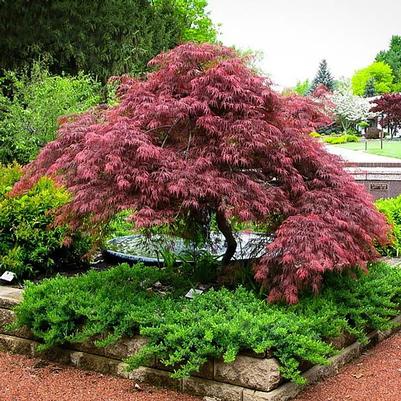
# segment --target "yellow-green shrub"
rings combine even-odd
[[[341,144],[351,142],[359,142],[359,137],[355,135],[351,134],[342,134],[344,135],[336,136],[332,136],[326,137],[322,140],[326,143],[333,144]]]
[[[398,197],[386,199],[380,199],[375,202],[375,204],[379,211],[383,213],[387,218],[392,227],[392,232],[393,236],[391,239],[391,243],[388,247],[378,249],[381,254],[391,256],[399,256],[401,251],[401,194]]]
[[[69,195],[65,189],[57,186],[49,179],[44,177],[27,193],[13,198],[7,194],[21,174],[21,168],[17,165],[6,167],[0,165],[0,272],[8,270],[15,272],[19,278],[30,277],[48,272],[59,267],[82,262],[81,258],[89,249],[90,241],[79,233],[72,235],[71,245],[67,246],[63,244],[70,235],[66,226],[51,227],[53,220],[52,211],[69,201]]]

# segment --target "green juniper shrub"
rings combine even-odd
[[[91,243],[90,239],[78,233],[71,236],[66,226],[50,227],[53,221],[52,210],[66,203],[70,198],[66,190],[57,186],[49,178],[42,178],[30,191],[23,195],[11,198],[7,193],[19,178],[21,173],[21,168],[17,165],[6,167],[0,165],[0,272],[7,270],[13,271],[19,278],[32,277],[46,273],[59,267],[75,264],[82,264],[81,257],[89,251]],[[67,240],[72,243],[68,246],[64,244]]]
[[[268,350],[280,361],[282,374],[287,378],[299,383],[305,382],[300,373],[300,361],[308,361],[314,364],[327,362],[327,358],[336,352],[327,340],[344,332],[352,333],[362,342],[366,341],[366,329],[387,329],[391,327],[390,318],[398,314],[401,301],[401,269],[395,269],[383,263],[378,263],[371,266],[368,274],[357,271],[352,274],[327,274],[325,287],[320,295],[305,294],[297,305],[290,306],[267,303],[253,292],[241,286],[232,291],[225,288],[210,290],[190,301],[183,296],[190,287],[190,280],[177,269],[159,269],[138,264],[132,267],[123,264],[111,269],[68,278],[60,276],[45,280],[37,285],[30,283],[25,290],[23,302],[16,307],[17,327],[27,325],[43,343],[39,348],[44,349],[61,344],[82,342],[94,337],[102,339],[96,342],[96,346],[105,346],[113,343],[124,336],[131,336],[138,333],[148,338],[148,343],[140,352],[129,357],[127,361],[130,369],[134,369],[155,356],[165,365],[174,367],[173,378],[185,377],[198,370],[209,357],[222,358],[227,362],[233,362],[240,350],[252,350],[259,353]],[[158,282],[170,289],[166,294],[159,293],[152,284]]]
[[[74,77],[50,75],[42,63],[34,63],[32,69],[23,73],[7,72],[0,80],[0,162],[6,164],[15,161],[24,164],[35,158],[40,148],[51,140],[55,139],[58,126],[58,118],[62,116],[79,113],[84,111],[100,102],[100,84],[87,75],[81,73]]]
[[[399,256],[401,251],[401,195],[395,198],[381,199],[377,200],[375,204],[379,211],[383,213],[387,218],[392,227],[392,236],[390,245],[386,247],[378,247],[379,252],[383,255],[392,256]]]

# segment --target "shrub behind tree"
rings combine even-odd
[[[391,225],[392,229],[392,235],[391,242],[386,246],[379,249],[380,253],[385,256],[392,256],[399,257],[401,253],[401,195],[394,198],[382,199],[377,200],[375,204],[379,211],[383,213],[386,217]]]
[[[20,75],[13,72],[6,72],[4,77],[0,81],[0,87],[4,93],[0,92],[0,163],[6,164],[15,161],[24,164],[35,158],[40,148],[50,141],[55,139],[58,126],[58,119],[63,116],[82,112],[99,103],[101,98],[101,84],[93,80],[90,76],[79,73],[76,77],[51,75],[44,66],[35,62],[32,69]]]
[[[0,164],[0,274],[7,270],[14,272],[19,279],[36,277],[60,269],[75,268],[84,264],[83,256],[90,250],[92,240],[78,233],[71,234],[66,225],[61,225],[57,227],[50,227],[54,220],[54,210],[67,202],[70,197],[65,189],[58,187],[49,178],[42,178],[24,196],[14,197],[9,197],[7,193],[22,174],[22,169],[16,165],[5,167]]]

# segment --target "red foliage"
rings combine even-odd
[[[371,102],[373,105],[371,111],[373,112],[382,113],[384,118],[381,122],[384,127],[388,127],[392,133],[396,133],[397,129],[401,128],[401,93],[394,94],[385,94],[379,98],[376,99]]]
[[[315,98],[323,98],[332,93],[324,84],[319,84],[315,89],[311,95]]]
[[[267,248],[267,253],[255,266],[255,276],[270,292],[270,300],[284,299],[296,303],[299,289],[308,286],[318,291],[325,270],[342,270],[354,265],[365,266],[367,261],[375,257],[374,241],[385,242],[387,227],[383,217],[374,209],[369,195],[343,170],[339,161],[307,134],[317,126],[329,123],[313,100],[299,97],[281,97],[272,91],[267,80],[254,74],[231,49],[207,44],[200,45],[186,44],[156,57],[150,64],[156,69],[143,82],[126,76],[122,78],[119,93],[122,101],[115,107],[94,110],[61,125],[57,139],[44,148],[37,159],[26,168],[24,178],[13,191],[20,192],[30,187],[41,175],[51,175],[64,183],[74,196],[73,201],[61,209],[59,219],[77,226],[88,220],[93,224],[106,221],[118,211],[129,208],[136,210],[133,219],[137,226],[148,226],[181,218],[202,223],[206,214],[217,213],[219,226],[229,238],[227,219],[233,216],[243,221],[276,222],[275,240]]]

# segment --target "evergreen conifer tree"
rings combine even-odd
[[[333,78],[328,68],[327,62],[324,58],[320,63],[318,71],[315,77],[312,82],[309,92],[309,93],[313,93],[316,88],[320,85],[324,85],[325,87],[331,91],[333,91],[335,86],[335,83]]]
[[[394,75],[394,83],[399,85],[396,90],[396,91],[400,90],[401,86],[401,36],[397,35],[394,35],[391,40],[390,45],[388,50],[380,51],[377,55],[375,61],[379,62],[383,62],[387,64],[392,68]]]
[[[366,98],[372,97],[376,95],[375,83],[375,79],[374,78],[370,78],[367,82],[366,84],[364,96]]]

